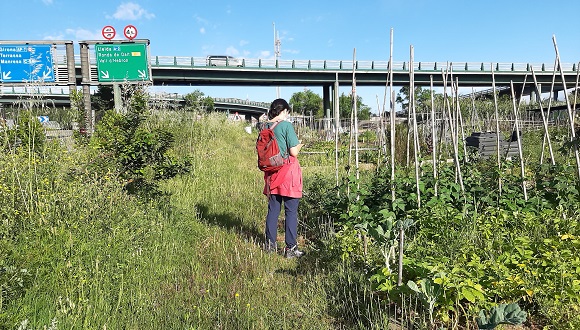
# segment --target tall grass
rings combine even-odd
[[[96,175],[89,169],[96,152],[79,143],[71,152],[50,141],[42,151],[22,146],[18,148],[10,147],[0,155],[0,196],[2,221],[0,227],[0,329],[65,329],[323,329],[364,327],[370,323],[346,321],[339,305],[360,304],[342,300],[364,291],[364,285],[347,286],[349,281],[341,282],[342,296],[336,293],[337,285],[332,276],[341,276],[337,269],[309,270],[316,265],[315,260],[287,260],[278,255],[264,254],[260,248],[267,202],[261,192],[263,179],[256,167],[254,151],[255,136],[246,134],[241,124],[229,122],[221,115],[210,115],[198,118],[189,114],[157,113],[147,125],[169,127],[176,136],[175,154],[193,156],[193,167],[190,173],[167,181],[161,186],[168,194],[156,200],[145,201],[127,194],[115,174]]]

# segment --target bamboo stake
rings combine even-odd
[[[406,150],[406,167],[408,168],[410,164],[410,141],[411,131],[410,124],[411,118],[410,99],[407,111],[407,129]],[[411,93],[414,93],[410,89],[409,94],[409,98],[411,98]]]
[[[544,130],[544,141],[548,140],[547,141],[552,165],[555,165],[555,161],[551,142],[550,137],[548,126],[547,119],[543,108],[541,100],[540,102],[538,102],[540,109]],[[535,72],[532,65],[530,67],[536,90],[539,96],[541,93],[540,88],[538,84]],[[543,142],[542,150],[542,154],[543,154],[544,144]],[[540,162],[541,165],[542,163],[543,157],[541,157]]]
[[[520,95],[523,95],[527,81],[527,73],[524,77],[524,81],[523,82],[521,91]],[[510,138],[507,149],[505,153],[505,156],[506,158],[509,153],[509,152],[511,149],[512,142]],[[517,118],[517,116],[515,116],[514,123],[512,130],[512,133],[515,129],[517,133],[515,134],[519,134],[519,129],[516,130],[516,125],[515,121]],[[518,100],[517,104],[518,114],[522,101],[521,103],[522,99],[521,96]]]
[[[384,133],[383,120],[383,114],[380,107],[378,95],[376,95],[377,108],[379,117],[379,123],[377,129],[379,144],[377,159],[377,169],[376,167],[377,173],[380,167],[381,163],[381,158],[385,149]]]
[[[414,48],[411,44],[410,49],[410,62],[409,66],[410,70],[410,84],[411,88],[410,99],[410,106],[412,110],[414,149],[415,178],[416,180],[416,189],[418,208],[422,207],[421,206],[420,186],[419,165],[419,159],[420,155],[418,134],[416,112],[415,97],[414,74]]]
[[[526,202],[528,199],[525,176],[525,166],[523,156],[521,139],[519,135],[518,111],[517,106],[516,108],[515,95],[513,81],[510,80],[510,84],[512,97],[513,110],[517,140],[521,171],[522,181],[522,187],[524,195]]]
[[[576,137],[573,120],[573,116],[569,98],[567,92],[564,93],[566,101],[571,131],[571,141],[575,141]],[[567,85],[566,87],[565,77],[562,68],[558,49],[555,35],[553,35],[553,42],[556,54],[556,60],[557,60],[564,91],[566,91]],[[578,176],[580,179],[580,157],[577,144],[573,144],[574,153],[576,161]]]
[[[494,103],[495,113],[496,129],[497,145],[496,143],[497,151],[497,159],[499,176],[498,177],[498,193],[500,197],[502,192],[501,167],[500,143],[500,135],[499,120],[498,105],[496,91],[495,76],[494,74],[493,63],[491,63],[491,69],[492,81],[493,91]]]
[[[461,168],[459,161],[458,154],[459,154],[457,140],[454,127],[451,122],[452,120],[451,116],[452,116],[450,107],[449,102],[446,102],[447,106],[447,111],[446,113],[449,119],[450,124],[449,125],[451,133],[452,138],[452,142],[454,153],[454,160],[456,171],[456,175],[459,181],[462,193],[463,195],[465,191],[462,177]],[[446,75],[443,76],[444,90],[444,96],[446,100],[447,98],[446,92],[447,82]]]
[[[340,126],[339,97],[339,90],[338,71],[335,76],[334,97],[334,108],[335,130],[335,168],[336,186],[339,187],[339,130]]]
[[[390,33],[390,45],[389,68],[389,77],[391,77],[389,82],[390,86],[390,95],[391,99],[390,106],[390,140],[391,162],[391,189],[392,201],[394,202],[396,196],[395,191],[395,151],[396,127],[395,123],[396,119],[395,106],[395,96],[393,88],[392,70],[393,58],[393,28],[391,28]],[[398,277],[401,278],[401,276]]]
[[[352,111],[354,115],[354,129],[355,151],[355,166],[356,172],[357,186],[358,188],[359,170],[359,160],[358,129],[358,120],[357,107],[356,84],[356,48],[354,48],[353,53],[353,62],[352,85]]]
[[[455,88],[456,86],[456,96],[458,119],[458,123],[461,131],[461,135],[463,143],[464,159],[466,159],[467,155],[467,147],[465,143],[465,137],[463,120],[459,100],[459,92],[458,81],[458,77],[456,77]]]
[[[551,94],[553,90],[555,85],[555,80],[557,63],[557,59],[555,59],[554,62],[553,68],[552,79],[550,88],[550,92]],[[546,144],[548,131],[546,131],[543,138],[542,144],[542,148],[540,158],[540,164],[543,164],[545,145]],[[548,99],[548,106],[546,112],[546,116],[549,122],[550,115],[550,111],[552,103],[552,98],[551,95]],[[539,89],[538,96],[540,99],[539,103],[543,102],[541,100],[541,88],[537,87],[538,91]]]
[[[436,140],[435,107],[434,102],[433,79],[433,75],[430,75],[430,85],[431,107],[431,120],[432,128],[431,132],[432,146],[432,156],[433,166],[434,188],[434,195],[438,197],[438,187],[437,164],[437,159]]]
[[[580,63],[579,61],[577,65],[577,69],[576,82],[574,92],[574,99],[572,113],[573,114],[572,119],[572,126],[575,127],[576,109],[577,100],[579,84],[580,74]]]
[[[475,121],[479,119],[477,115],[476,107],[475,104],[475,100],[474,89],[472,86],[472,92],[470,96],[472,103],[471,122],[472,132],[476,131],[476,125]]]

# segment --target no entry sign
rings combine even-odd
[[[116,34],[116,33],[115,29],[111,26],[108,25],[108,26],[103,27],[102,31],[102,35],[105,39],[110,40],[114,38]]]

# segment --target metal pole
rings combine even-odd
[[[279,39],[278,34],[275,27],[275,23],[273,21],[274,37],[274,49],[275,59],[276,63],[275,64],[277,68],[278,64],[278,60],[280,56],[280,49],[281,43]],[[280,98],[280,86],[277,86],[276,88],[276,92],[277,98]]]

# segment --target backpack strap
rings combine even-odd
[[[274,130],[273,129],[281,122],[279,121],[277,121],[275,122],[274,123],[271,127],[268,128],[270,129]]]

